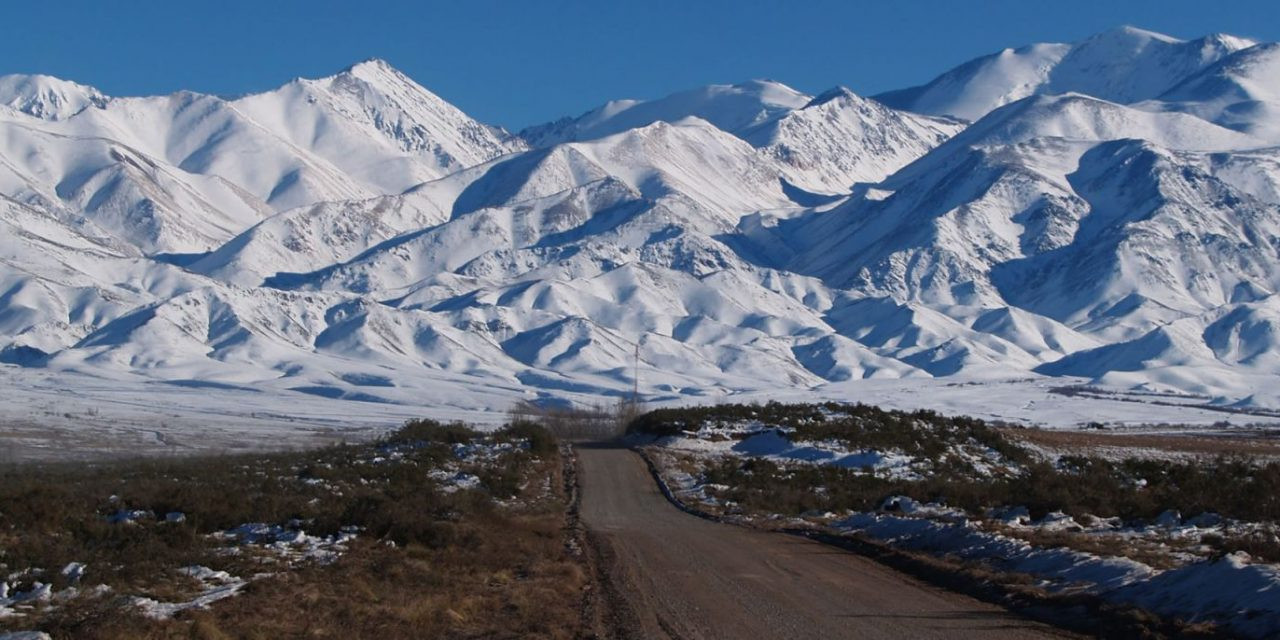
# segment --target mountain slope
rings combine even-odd
[[[1250,40],[1219,34],[1188,41],[1130,27],[1123,27],[1101,33],[1075,44],[1035,44],[1016,49],[1008,49],[965,63],[920,86],[881,94],[873,97],[895,108],[932,115],[946,115],[975,121],[1000,106],[1037,94],[1081,93],[1112,102],[1129,103],[1156,98],[1183,80],[1235,52],[1256,44]]]
[[[855,182],[876,183],[927,152],[961,130],[961,124],[948,120],[919,116],[891,109],[839,87],[817,97],[802,107],[742,131],[740,136],[777,161],[789,182],[806,190],[822,193],[847,193]]]
[[[0,193],[64,220],[80,218],[90,221],[120,241],[147,253],[170,251],[198,251],[214,246],[244,227],[261,219],[271,209],[261,200],[216,177],[187,172],[133,146],[94,135],[75,135],[53,131],[34,123],[0,119]],[[23,160],[28,158],[39,158],[37,163]]]
[[[1244,49],[1222,59],[1217,63],[1189,77],[1159,96],[1152,106],[1187,112],[1226,127],[1247,133],[1270,144],[1280,144],[1280,45],[1268,43]]]
[[[734,133],[762,123],[790,110],[802,108],[811,98],[780,83],[764,80],[752,81],[731,85],[711,85],[674,94],[651,101],[629,100],[612,101],[575,118],[566,118],[555,122],[529,127],[518,135],[534,147],[544,147],[562,143],[595,139],[660,122],[672,123],[691,117],[700,118],[727,132]]]
[[[1078,96],[1031,97],[996,111],[882,183],[889,195],[882,199],[857,199],[830,211],[795,219],[781,228],[796,254],[787,269],[823,278],[830,286],[934,305],[1016,306],[1077,328],[1120,335],[1225,303],[1236,286],[1247,281],[1275,291],[1275,206],[1212,174],[1212,154],[1175,149],[1209,147],[1212,151],[1253,142],[1240,134],[1182,114],[1148,112]],[[1141,134],[1146,142],[1127,139]]]
[[[421,188],[435,197],[453,194],[451,220],[388,240],[344,264],[337,264],[313,274],[271,280],[275,285],[332,287],[364,293],[398,289],[441,272],[461,270],[498,279],[513,279],[565,258],[565,252],[590,272],[645,255],[665,266],[680,264],[699,273],[729,261],[740,262],[729,247],[700,240],[708,235],[732,232],[742,212],[798,208],[784,194],[778,172],[744,142],[699,120],[673,125],[661,122],[594,141],[565,144],[507,158],[464,172],[470,180],[460,187],[461,174]]]
[[[267,277],[284,272],[310,272],[334,263],[347,261],[372,246],[409,230],[435,225],[445,220],[448,214],[428,198],[411,192],[396,196],[380,196],[372,199],[323,202],[296,208],[276,214],[245,230],[215,250],[201,256],[188,265],[188,269],[226,281],[247,286],[257,286]]]
[[[13,74],[0,76],[0,105],[37,118],[48,120],[64,120],[92,106],[101,107],[109,99],[95,88],[45,75],[31,75]]]
[[[33,205],[85,213],[121,239],[149,253],[207,251],[272,213],[326,201],[351,200],[399,193],[415,185],[524,147],[500,130],[476,122],[382,62],[372,60],[321,80],[296,80],[275,91],[233,100],[186,92],[155,98],[107,98],[89,88],[41,77],[7,77],[0,81],[0,96],[24,112],[0,118],[6,132],[0,170],[13,175],[0,184],[3,193]]]
[[[38,76],[0,78],[0,363],[8,374],[44,380],[70,374],[112,385],[173,385],[347,401],[499,409],[518,399],[553,404],[629,396],[636,380],[646,400],[680,402],[737,394],[860,393],[864,379],[954,378],[956,385],[1062,376],[1115,387],[1198,394],[1223,405],[1277,406],[1280,371],[1276,294],[1280,289],[1280,147],[1274,146],[1275,46],[1220,35],[1187,42],[1124,28],[1072,45],[1037,45],[974,61],[923,87],[868,100],[840,87],[813,98],[771,81],[711,86],[647,102],[624,101],[515,136],[477,122],[383,62],[369,60],[327,78],[293,81],[273,91],[234,99],[183,92],[158,98],[110,98],[86,86]],[[973,122],[906,112],[893,106],[973,117]]]
[[[412,186],[523,148],[522,143],[502,130],[479,123],[381,60],[370,60],[351,67],[336,75],[316,80],[297,79],[273,91],[237,99],[231,104],[239,111],[289,143],[322,158],[381,193],[395,194]]]

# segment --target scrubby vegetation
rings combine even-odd
[[[510,421],[513,425],[525,423],[535,424],[559,438],[570,440],[605,440],[621,435],[629,424],[643,414],[643,406],[632,398],[622,398],[612,405],[598,404],[582,406],[545,406],[529,402],[519,402],[509,409]]]
[[[781,427],[792,433],[795,440],[817,441],[833,439],[859,447],[897,450],[924,458],[939,459],[955,443],[972,442],[989,447],[1014,461],[1028,460],[1027,453],[982,420],[965,417],[947,417],[927,409],[913,412],[890,411],[863,404],[787,404],[771,402],[763,405],[723,405],[655,410],[641,416],[629,424],[628,432],[667,436],[698,430],[704,426],[733,424],[750,421],[773,427]]]
[[[0,630],[38,629],[67,638],[287,637],[568,637],[577,629],[584,574],[565,539],[565,496],[557,444],[545,428],[525,422],[487,436],[459,424],[414,421],[379,442],[292,453],[129,461],[86,466],[24,465],[0,469],[0,576],[10,594],[37,590],[39,583],[52,584],[51,595],[12,606],[13,616],[0,617]],[[180,603],[200,594],[201,584],[182,569],[195,565],[247,579],[243,590],[205,610],[192,607],[167,620],[146,618],[134,598]],[[261,523],[283,533],[265,544],[253,544],[234,533],[248,523]],[[83,562],[84,576],[61,570]],[[297,540],[309,540],[317,551],[308,555]]]
[[[769,460],[725,458],[706,469],[706,483],[730,487],[722,492],[724,498],[754,510],[787,513],[875,509],[889,496],[904,495],[923,502],[936,502],[977,512],[988,506],[1026,505],[1034,519],[1058,510],[1073,516],[1119,517],[1126,520],[1152,518],[1169,509],[1188,514],[1211,512],[1243,520],[1279,520],[1280,512],[1280,465],[1273,463],[1258,467],[1234,459],[1198,463],[1128,460],[1118,464],[1094,458],[1079,466],[1054,465],[1044,461],[1028,464],[1022,474],[1009,477],[977,478],[961,473],[943,472],[918,480],[888,478],[830,466],[782,466]]]
[[[977,516],[998,507],[1025,506],[1034,520],[1059,511],[1081,520],[1115,517],[1127,522],[1150,521],[1169,509],[1188,515],[1215,513],[1228,518],[1254,522],[1280,522],[1280,463],[1262,463],[1237,457],[1188,460],[1127,459],[1116,461],[1087,456],[1062,456],[1052,460],[1038,456],[984,421],[962,417],[945,417],[930,411],[909,412],[887,411],[862,405],[769,405],[737,405],[656,410],[631,423],[630,432],[661,436],[706,433],[706,429],[746,423],[779,428],[794,442],[837,441],[853,449],[891,451],[927,461],[928,474],[905,476],[831,465],[781,462],[752,456],[694,456],[696,464],[686,459],[686,470],[697,474],[707,495],[730,510],[751,514],[793,514],[876,510],[892,495],[959,508]],[[1280,561],[1280,543],[1270,536],[1205,540],[1220,551],[1246,550],[1255,556]],[[976,443],[998,454],[1003,463],[1000,469],[978,469],[953,454],[957,446]]]

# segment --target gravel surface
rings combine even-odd
[[[915,638],[1030,638],[1074,636],[1022,618],[999,607],[932,586],[860,556],[802,538],[712,522],[681,511],[664,499],[640,456],[625,448],[587,445],[578,447],[582,488],[582,517],[597,551],[620,636],[643,638]]]

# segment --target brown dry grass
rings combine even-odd
[[[991,529],[996,533],[1023,540],[1038,548],[1063,548],[1103,556],[1115,556],[1128,558],[1140,562],[1157,569],[1170,569],[1178,565],[1167,549],[1161,548],[1159,544],[1151,541],[1116,535],[1090,534],[1060,530],[1056,531],[1037,528],[1029,528],[997,526]]]
[[[1263,435],[1244,435],[1228,433],[1217,435],[1201,433],[1175,434],[1153,434],[1023,428],[1005,428],[1000,430],[1003,435],[1017,442],[1023,442],[1058,451],[1086,454],[1100,449],[1117,451],[1128,450],[1131,454],[1145,451],[1157,453],[1162,452],[1210,457],[1227,456],[1243,456],[1259,459],[1280,459],[1280,438]]]
[[[15,585],[25,589],[38,579],[65,587],[56,570],[71,560],[89,563],[83,587],[110,585],[109,594],[32,608],[22,617],[0,619],[0,630],[41,629],[58,638],[462,638],[571,637],[579,634],[587,574],[566,543],[565,514],[567,503],[555,439],[535,425],[522,424],[489,438],[461,426],[419,421],[380,443],[283,454],[209,457],[82,466],[19,466],[0,470],[0,576],[29,566],[46,569]],[[282,523],[294,518],[304,520],[309,534],[328,535],[349,524],[363,527],[359,539],[332,565],[306,564],[293,568],[246,545],[234,556],[223,553],[226,544],[206,535],[247,522]],[[187,611],[168,621],[149,620],[127,603],[127,596],[147,595],[169,602],[189,598],[198,586],[176,570],[196,563],[244,577],[267,571],[274,576],[251,582],[240,594],[203,611]],[[524,442],[491,462],[457,462],[452,446],[482,441]],[[185,512],[187,520],[178,524],[147,520],[134,525],[109,524],[103,516],[119,508]],[[448,493],[428,474],[446,463],[481,477],[479,488]],[[374,461],[398,446],[404,458]]]

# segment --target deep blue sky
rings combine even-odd
[[[1031,0],[945,1],[941,0],[819,1],[704,0],[596,1],[537,0],[432,2],[363,0],[151,1],[65,1],[8,3],[0,12],[5,24],[0,42],[0,72],[46,73],[91,84],[112,95],[158,94],[184,89],[229,95],[268,89],[297,76],[323,77],[364,58],[381,57],[477,118],[514,129],[564,115],[576,115],[610,98],[652,97],[708,83],[770,77],[811,93],[842,83],[863,95],[919,83],[950,67],[984,53],[1037,41],[1071,41],[1114,26],[1130,24],[1184,38],[1218,31],[1280,41],[1280,3],[1275,0],[1080,0],[1052,2]]]

